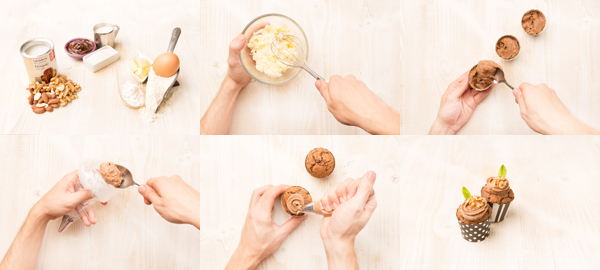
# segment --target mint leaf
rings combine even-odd
[[[498,177],[502,178],[506,178],[507,172],[506,167],[503,165],[502,165],[499,171]]]
[[[464,199],[468,199],[472,196],[471,195],[467,188],[463,186],[462,190],[463,196],[466,198]]]

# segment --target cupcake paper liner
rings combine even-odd
[[[501,204],[489,203],[492,208],[492,213],[490,219],[491,222],[496,223],[503,221],[507,213],[510,203],[511,202],[509,202],[505,204]]]
[[[489,236],[490,230],[490,219],[485,221],[477,224],[468,224],[464,223],[459,220],[458,221],[460,227],[461,233],[463,238],[468,241],[473,243],[480,242],[484,240]]]

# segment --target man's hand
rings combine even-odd
[[[356,126],[372,134],[400,135],[400,115],[397,111],[387,104],[367,87],[364,82],[357,80],[352,74],[343,78],[337,75],[330,77],[329,83],[318,79],[315,84],[325,101],[328,109],[339,122],[345,125]]]
[[[599,134],[599,132],[593,129],[573,116],[559,98],[554,89],[550,88],[545,84],[541,84],[534,86],[528,83],[524,83],[512,91],[515,97],[515,101],[519,106],[522,119],[526,122],[529,127],[536,132],[543,134],[558,135],[574,135]]]
[[[75,192],[76,186],[78,182],[78,175],[77,170],[66,175],[35,204],[31,211],[35,214],[38,214],[45,219],[52,220],[61,217],[75,209],[82,203],[93,198],[91,193],[87,190],[83,189]],[[84,214],[80,214],[82,220],[86,227],[96,223],[95,213],[91,207],[86,210],[87,215]]]
[[[331,217],[324,217],[321,226],[320,233],[323,240],[328,262],[329,269],[358,269],[358,265],[354,248],[355,237],[367,224],[377,206],[377,202],[374,196],[370,197],[374,191],[373,187],[375,182],[376,176],[375,172],[369,171],[362,178],[356,179],[348,179],[341,183],[337,183],[322,197],[321,202],[322,206],[328,211],[335,210]]]
[[[149,179],[146,184],[141,185],[138,189],[139,193],[144,197],[145,204],[154,206],[154,208],[163,218],[169,222],[177,224],[191,224],[200,230],[200,196],[199,192],[185,182],[180,176],[175,175],[170,177],[165,176]]]
[[[275,199],[283,193],[290,186],[284,185],[280,185],[276,187],[269,185],[255,190],[252,195],[248,212],[244,226],[242,230],[242,234],[240,242],[230,261],[225,269],[254,269],[258,263],[270,255],[278,248],[281,243],[307,216],[293,217],[280,226],[272,221],[272,211]]]
[[[484,91],[478,91],[471,88],[468,78],[468,72],[466,72],[453,82],[449,86],[443,95],[437,117],[429,133],[431,135],[454,135],[468,122],[477,106],[485,97],[487,97],[494,87],[494,85],[490,86],[490,88]]]
[[[247,34],[241,34],[234,38],[229,45],[229,54],[227,62],[228,64],[227,77],[231,80],[238,86],[240,86],[240,89],[244,87],[251,81],[251,77],[245,71],[240,62],[239,54],[255,32],[267,26],[268,25],[267,21],[254,26],[245,33]]]
[[[236,102],[240,92],[251,81],[251,77],[245,71],[240,62],[239,54],[243,49],[249,39],[250,39],[254,33],[269,24],[265,22],[257,25],[247,31],[245,35],[241,34],[232,40],[229,45],[229,53],[227,61],[228,65],[227,74],[224,79],[217,95],[201,119],[200,124],[200,135],[224,135],[228,134],[231,121]]]
[[[81,189],[75,192],[78,181],[78,177],[77,170],[66,175],[36,203],[30,211],[23,225],[17,234],[11,246],[0,263],[0,270],[9,270],[16,269],[31,270],[35,269],[41,245],[47,224],[51,220],[61,217],[75,209],[82,203],[93,198],[91,194],[88,190]],[[96,223],[95,215],[91,207],[86,211],[88,212],[79,214],[86,227]]]

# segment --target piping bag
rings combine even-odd
[[[312,202],[303,206],[303,208],[302,212],[305,213],[311,213],[321,215],[328,217],[332,215],[334,211],[335,210],[330,211],[330,212],[323,208],[319,199],[318,201],[314,202]],[[374,191],[370,194],[369,199],[373,197],[375,193]]]

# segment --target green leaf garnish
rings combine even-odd
[[[463,186],[462,190],[463,196],[466,198],[464,199],[468,199],[472,196],[471,195],[467,188]]]
[[[498,176],[498,177],[502,178],[506,178],[507,171],[505,166],[503,165],[502,165],[499,171]]]

